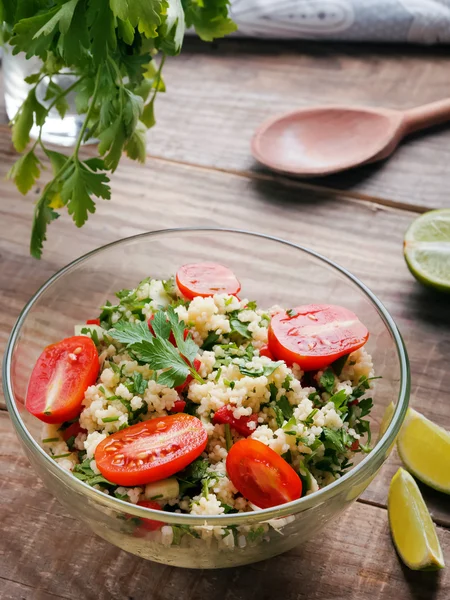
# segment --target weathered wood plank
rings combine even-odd
[[[165,71],[168,92],[157,100],[158,126],[149,133],[148,155],[197,165],[249,173],[256,177],[268,173],[255,163],[250,153],[250,141],[255,128],[268,117],[306,105],[329,104],[355,104],[405,109],[450,96],[450,85],[448,78],[449,59],[446,49],[438,47],[386,46],[304,42],[284,42],[261,40],[224,40],[214,44],[205,44],[189,38],[181,56],[168,60]],[[405,205],[419,211],[428,208],[448,206],[447,190],[450,184],[450,129],[443,127],[408,140],[387,163],[365,167],[333,177],[307,181],[307,185],[344,190],[355,197],[376,200],[393,205]],[[0,122],[7,123],[2,92],[0,88]],[[4,125],[0,130],[6,135]]]
[[[424,289],[409,274],[401,253],[403,233],[414,214],[406,212],[382,209],[371,204],[351,201],[343,197],[337,200],[318,193],[300,194],[276,184],[262,184],[245,178],[151,160],[144,168],[125,160],[113,179],[113,201],[99,203],[97,214],[80,230],[75,229],[66,215],[50,227],[49,238],[43,259],[38,262],[28,256],[28,240],[32,206],[30,200],[19,196],[11,183],[4,184],[0,219],[9,225],[4,228],[0,242],[0,345],[4,347],[14,320],[29,297],[46,279],[67,262],[86,252],[107,242],[150,229],[189,225],[208,225],[240,228],[245,227],[283,237],[312,247],[347,267],[369,285],[385,304],[397,321],[408,347],[413,375],[411,403],[430,418],[450,429],[448,354],[450,349],[450,317],[447,298]],[[382,471],[363,497],[384,505],[392,470],[398,464],[394,461]],[[439,497],[433,497],[430,504],[439,522],[450,524],[450,511]],[[0,148],[0,178],[4,175],[14,157]]]
[[[211,46],[192,41],[186,44],[181,56],[169,61],[165,69],[168,92],[157,100],[158,126],[149,133],[148,151],[151,155],[217,168],[256,173],[262,172],[250,154],[250,142],[253,132],[260,123],[273,115],[307,105],[344,104],[387,107],[405,109],[450,96],[450,84],[448,79],[449,57],[445,49],[380,46],[229,40]],[[417,207],[448,207],[448,190],[450,183],[450,129],[441,128],[407,141],[387,163],[365,167],[333,177],[307,182],[326,187],[344,189],[349,193]]]
[[[160,600],[254,600],[270,600],[282,594],[284,600],[347,598],[355,600],[400,598],[404,600],[446,600],[450,591],[450,577],[447,570],[441,573],[414,573],[401,566],[390,539],[386,511],[381,508],[356,503],[318,539],[277,558],[246,567],[231,570],[199,571],[172,568],[142,560],[118,549],[90,533],[86,526],[66,514],[65,510],[54,500],[39,481],[21,452],[6,413],[0,410],[0,479],[2,483],[2,535],[0,539],[0,589],[2,598],[14,600],[18,598],[49,600],[61,598],[73,600],[94,600],[156,598]],[[444,554],[450,554],[450,530],[437,527]]]

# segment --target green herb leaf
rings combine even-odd
[[[332,394],[333,389],[335,382],[335,378],[334,374],[332,370],[328,368],[323,373],[320,378],[320,386],[326,391],[331,394]]]
[[[125,321],[119,321],[114,324],[112,329],[108,330],[108,335],[114,339],[128,346],[147,340],[148,341],[152,341],[153,337],[146,322],[141,322],[141,321],[132,323]]]
[[[332,363],[331,366],[334,372],[337,376],[340,376],[349,356],[349,354],[342,356]]]
[[[288,399],[285,395],[282,395],[278,401],[278,406],[282,412],[283,416],[288,422],[293,415],[293,408]]]
[[[25,195],[33,186],[39,177],[40,175],[40,162],[33,150],[31,150],[16,161],[7,174],[7,178],[13,179],[20,192]]]

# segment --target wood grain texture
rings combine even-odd
[[[322,44],[311,42],[284,42],[261,40],[223,40],[214,44],[206,44],[194,39],[187,39],[181,56],[166,61],[165,74],[168,92],[159,96],[156,110],[158,125],[148,134],[148,154],[155,157],[223,170],[247,173],[256,178],[276,178],[288,185],[294,185],[304,191],[310,189],[345,190],[348,195],[393,206],[399,205],[420,212],[426,209],[449,206],[447,190],[450,185],[450,128],[445,126],[409,138],[388,161],[367,166],[322,179],[292,181],[265,170],[256,163],[250,154],[250,141],[254,131],[261,122],[273,115],[309,105],[349,104],[368,106],[381,106],[402,110],[450,96],[449,59],[447,49],[392,45]],[[0,87],[0,131],[7,136],[7,122],[2,91]]]
[[[158,124],[149,134],[148,151],[150,155],[210,167],[250,173],[255,176],[267,172],[257,165],[250,154],[250,141],[256,127],[268,117],[308,105],[349,104],[404,109],[448,97],[450,93],[450,83],[448,78],[449,58],[446,50],[388,46],[300,43],[286,43],[244,40],[222,41],[212,46],[193,41],[187,42],[180,57],[168,61],[164,72],[168,91],[158,99],[156,111]],[[380,163],[319,180],[304,180],[310,185],[342,189],[357,197],[376,198],[392,204],[429,208],[449,206],[447,190],[450,184],[450,128],[442,127],[421,136],[412,137],[402,145],[388,162]]]
[[[81,523],[69,516],[38,480],[21,452],[6,413],[0,411],[0,479],[2,483],[2,535],[0,539],[0,595],[3,600],[49,600],[62,598],[66,600],[137,600],[146,598],[156,600],[269,600],[282,596],[286,600],[344,600],[391,599],[395,597],[405,600],[446,600],[450,591],[450,578],[448,570],[441,573],[414,573],[402,567],[390,540],[386,510],[356,503],[317,540],[271,560],[232,570],[202,571],[172,568],[148,562],[126,553],[96,537]],[[450,554],[450,530],[437,527],[444,554]]]

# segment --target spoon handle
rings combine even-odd
[[[409,134],[439,124],[444,123],[450,119],[450,99],[445,99],[408,110],[404,112],[406,131]]]

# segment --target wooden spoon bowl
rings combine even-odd
[[[341,106],[324,106],[304,108],[270,119],[259,127],[252,140],[252,153],[257,160],[276,171],[303,177],[316,177],[326,175],[385,158],[391,154],[405,135],[450,119],[450,99],[402,112],[390,109]]]

